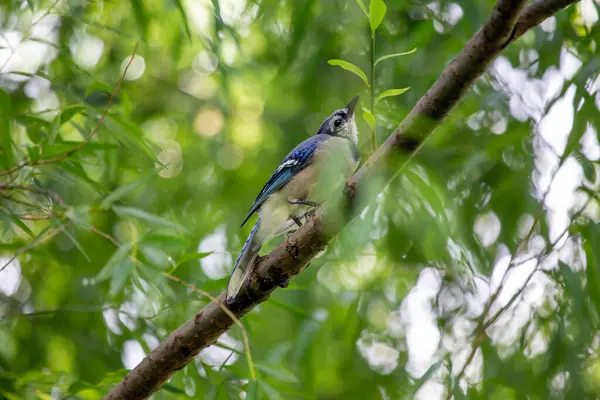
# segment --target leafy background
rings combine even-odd
[[[360,150],[363,161],[384,140],[488,16],[494,2],[394,2],[235,0],[5,1],[0,7],[0,159],[2,170],[17,169],[0,176],[0,320],[0,399],[95,399],[101,397],[170,332],[193,315],[209,300],[194,288],[216,295],[226,286],[228,274],[250,228],[238,226],[262,185],[292,146],[315,133],[324,118],[355,95],[361,94]],[[586,0],[549,19],[505,51],[405,170],[329,247],[304,273],[243,319],[257,375],[257,396],[269,399],[503,398],[594,398],[600,395],[599,325],[600,305],[600,232],[598,203],[599,115],[598,2]],[[251,374],[240,329],[235,327],[172,378],[154,399],[236,399],[248,393]],[[363,71],[366,81],[336,66],[340,60]],[[131,60],[125,78],[110,107],[111,94]],[[404,93],[374,102],[377,95],[393,89]],[[387,59],[372,67],[378,57],[407,52],[411,54]]]

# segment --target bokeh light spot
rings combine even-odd
[[[125,80],[135,80],[141,77],[145,70],[145,62],[144,58],[138,55],[135,55],[125,75]],[[121,73],[123,73],[128,64],[131,59],[130,55],[124,59],[121,65]]]
[[[202,51],[195,57],[192,63],[192,69],[197,73],[201,75],[207,75],[213,73],[217,69],[219,62],[218,57],[213,53],[209,51]]]
[[[224,122],[224,118],[222,113],[219,109],[213,108],[206,108],[200,110],[197,115],[194,121],[194,128],[197,133],[201,136],[208,137],[212,137],[218,134],[223,128]]]
[[[85,69],[91,69],[97,65],[103,53],[104,47],[104,43],[100,38],[90,35],[84,34],[71,42],[70,46],[73,53],[73,59],[76,64]]]
[[[157,158],[164,165],[163,169],[159,172],[159,176],[163,178],[172,178],[178,176],[181,172],[183,165],[181,146],[177,142],[170,140],[163,145],[163,150],[159,154]],[[161,167],[160,163],[155,163],[157,168]]]

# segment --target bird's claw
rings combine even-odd
[[[294,230],[291,230],[287,232],[286,233],[288,239],[293,233],[294,233],[298,231],[297,229],[292,229]]]
[[[316,208],[314,208],[304,214],[304,218],[305,217],[307,221],[313,220],[315,218],[316,214]]]

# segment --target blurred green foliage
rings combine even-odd
[[[238,227],[260,188],[292,147],[316,132],[323,118],[359,93],[372,117],[358,118],[362,160],[372,151],[371,132],[381,144],[490,14],[493,2],[393,2],[241,0],[9,1],[0,4],[0,168],[19,170],[0,176],[0,399],[96,399],[107,393],[154,346],[209,301],[205,297],[166,277],[167,273],[215,295],[225,287],[229,271],[250,229]],[[598,205],[598,111],[600,107],[597,4],[589,1],[559,13],[509,47],[395,181],[297,279],[243,319],[259,378],[251,384],[239,328],[235,327],[171,379],[154,399],[208,398],[325,399],[473,398],[490,399],[597,398],[600,394],[600,271],[600,231]],[[367,82],[327,63],[337,58],[351,63],[368,75]],[[129,60],[132,64],[101,125],[99,121]],[[417,48],[416,53],[391,59],[371,74],[376,59]],[[384,97],[384,89],[412,87],[400,96]],[[77,149],[71,156],[49,163],[43,162]],[[83,147],[79,144],[99,125],[99,130]],[[368,81],[380,98],[375,105]]]

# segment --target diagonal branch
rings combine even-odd
[[[498,0],[496,6],[488,20],[466,45],[463,50],[385,142],[347,183],[345,195],[350,204],[357,203],[359,190],[378,173],[387,171],[388,182],[398,174],[407,161],[399,162],[394,155],[400,153],[410,153],[409,161],[447,114],[451,111],[499,53],[503,49],[526,31],[557,11],[577,1],[575,0],[536,0],[522,11],[526,0]],[[212,302],[172,333],[156,348],[107,395],[104,399],[145,399],[158,389],[176,371],[182,368],[194,358],[200,350],[216,342],[219,336],[231,327],[234,322],[216,303]],[[255,264],[253,277],[236,301],[228,307],[239,319],[268,297],[279,286],[285,286],[288,280],[303,270],[311,261],[344,226],[332,208],[319,211],[315,217],[266,256],[259,259]],[[355,206],[348,217],[342,219],[346,223],[359,212],[359,207]],[[223,292],[218,298],[219,302],[225,302],[225,296]]]

